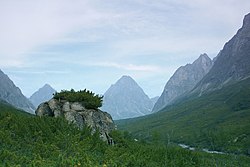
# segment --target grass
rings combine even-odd
[[[111,134],[116,142],[116,146],[109,146],[104,142],[100,140],[98,134],[91,135],[89,128],[81,130],[77,129],[74,125],[67,123],[64,119],[45,117],[40,118],[20,111],[4,103],[0,102],[0,152],[0,166],[86,166],[115,166],[134,166],[136,167],[141,166],[146,167],[169,166],[171,167],[184,166],[226,166],[230,167],[239,166],[249,166],[250,162],[250,158],[246,156],[222,155],[216,155],[199,152],[193,152],[171,145],[163,145],[156,139],[151,143],[140,140],[136,142],[130,134],[125,132],[115,131]]]
[[[171,106],[167,107],[160,112],[143,117],[117,121],[118,129],[128,131],[138,138],[142,138],[150,141],[155,136],[157,136],[161,142],[166,144],[170,142],[177,143],[184,143],[196,147],[238,154],[248,154],[250,149],[250,83],[250,79],[246,79],[236,84],[229,85],[219,90],[205,94],[199,97],[200,96],[193,95],[185,99],[183,99]]]

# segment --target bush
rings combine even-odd
[[[79,102],[83,103],[84,106],[88,109],[96,109],[102,106],[103,96],[95,95],[96,94],[88,90],[84,89],[85,90],[76,91],[73,89],[69,90],[71,91],[66,90],[62,90],[59,94],[58,92],[55,93],[53,98],[59,100],[66,100],[70,102]]]

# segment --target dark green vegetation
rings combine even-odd
[[[71,91],[65,90],[63,90],[59,93],[55,93],[53,98],[55,99],[66,100],[70,102],[82,102],[87,109],[96,109],[102,106],[102,102],[103,96],[96,95],[92,92],[88,90],[84,89],[85,90],[76,91],[73,89],[69,90]]]
[[[205,94],[201,96],[195,95],[189,98],[183,99],[175,104],[164,109],[160,112],[140,118],[118,121],[118,129],[127,130],[137,137],[146,139],[147,140],[151,140],[156,136],[161,142],[166,143],[172,142],[177,143],[182,143],[196,147],[238,154],[249,154],[250,150],[250,79],[247,79],[234,84],[229,85],[221,89]]]
[[[27,114],[17,110],[1,102],[0,105],[0,160],[0,166],[75,166],[133,166],[137,167],[140,166],[147,167],[164,166],[188,166],[226,166],[230,167],[237,166],[248,166],[250,163],[250,158],[245,156],[215,155],[199,152],[193,152],[173,146],[165,146],[158,143],[157,141],[153,144],[142,142],[135,142],[128,133],[123,133],[116,131],[111,134],[117,144],[114,146],[108,146],[107,144],[100,140],[98,134],[90,135],[90,130],[87,128],[81,131],[71,124],[69,124],[62,119],[43,117],[42,118]]]

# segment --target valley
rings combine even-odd
[[[250,12],[244,16],[242,25],[228,42],[224,41],[235,29],[242,12],[239,7],[249,12],[250,3],[246,1],[240,3],[224,2],[218,7],[210,2],[189,2],[159,1],[152,3],[141,1],[118,2],[80,1],[76,0],[73,4],[65,1],[56,2],[26,3],[31,8],[14,3],[6,4],[0,1],[0,7],[28,9],[23,23],[19,20],[22,12],[14,12],[14,10],[0,10],[4,17],[0,17],[1,28],[0,49],[0,133],[0,166],[7,167],[18,166],[36,167],[59,166],[82,167],[223,167],[250,167]],[[44,17],[49,21],[41,22],[43,26],[37,23]],[[10,20],[10,24],[4,24],[5,20]],[[22,23],[18,26],[11,27],[17,23]],[[225,43],[222,48],[218,49],[223,42]],[[18,21],[11,20],[18,17]],[[5,34],[9,35],[6,40]]]

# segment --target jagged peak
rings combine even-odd
[[[205,53],[201,54],[197,60],[201,59],[202,60],[211,61],[210,57]]]
[[[243,20],[243,27],[250,27],[250,13],[249,13],[246,15],[245,16]]]
[[[203,58],[210,59],[208,55],[205,53],[204,53],[200,55],[199,58]]]
[[[203,54],[201,54],[198,59],[197,59],[192,63],[195,64],[204,64],[208,62],[212,62],[212,61],[209,56],[205,53]]]

